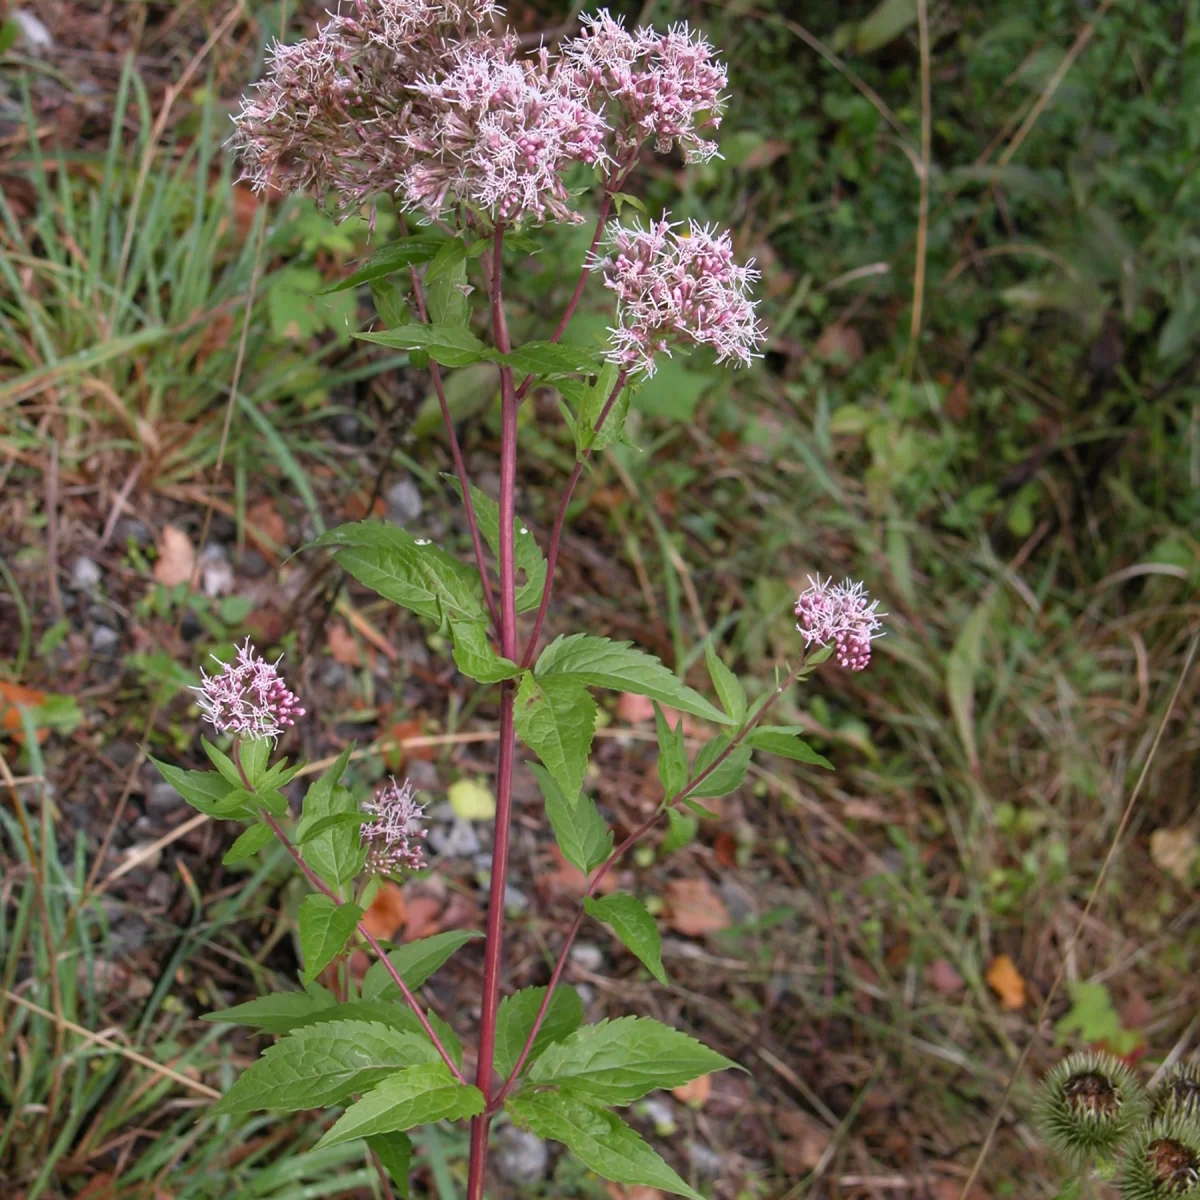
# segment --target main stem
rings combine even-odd
[[[503,959],[504,905],[512,808],[512,794],[515,747],[513,683],[501,684],[497,801],[487,923],[483,993],[476,1085],[489,1103],[492,1098],[496,1026]],[[511,368],[501,368],[501,453],[499,503],[500,653],[513,661],[517,655],[514,542],[518,399]],[[498,349],[504,354],[511,350],[503,307],[502,284],[503,225],[497,224],[491,258],[491,299],[494,335]],[[482,1200],[491,1113],[472,1119],[467,1200]]]

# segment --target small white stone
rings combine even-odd
[[[431,540],[419,538],[415,540],[415,544],[419,546],[426,546],[431,544]]]
[[[24,47],[36,55],[53,47],[53,39],[47,27],[34,15],[18,8],[12,14],[12,18],[18,27]]]

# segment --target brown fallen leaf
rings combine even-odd
[[[407,899],[406,905],[405,941],[410,942],[419,940],[438,932],[440,928],[438,920],[442,906],[435,898],[425,895],[419,895]]]
[[[818,338],[813,348],[814,353],[817,358],[831,365],[839,373],[843,373],[862,359],[864,352],[864,344],[861,336],[854,327],[839,322],[826,327]]]
[[[781,1136],[776,1148],[780,1165],[789,1176],[799,1176],[809,1173],[818,1165],[831,1139],[831,1132],[813,1117],[796,1108],[786,1108],[776,1111],[776,1125]]]
[[[1026,983],[1009,955],[1002,954],[995,957],[989,965],[985,977],[988,984],[999,998],[1003,1008],[1013,1010],[1023,1008],[1026,1002]]]
[[[153,569],[153,578],[167,588],[190,582],[195,566],[195,551],[188,533],[168,523],[163,529],[158,546],[158,556]]]
[[[376,938],[391,940],[407,922],[407,907],[400,887],[393,882],[385,880],[380,885],[362,919],[363,926]]]
[[[666,920],[669,926],[677,932],[687,936],[702,936],[729,928],[733,922],[720,895],[706,878],[686,880],[672,880],[666,885],[664,897],[667,908]]]
[[[23,742],[24,736],[22,732],[24,722],[20,707],[36,708],[44,703],[46,696],[44,692],[0,679],[0,733],[11,734],[18,743]],[[49,736],[49,730],[39,729],[37,735],[37,741],[42,742]]]
[[[342,621],[336,621],[328,628],[327,643],[334,661],[345,666],[358,667],[362,665],[362,652],[359,644]]]
[[[1189,883],[1198,852],[1196,836],[1190,828],[1182,827],[1177,829],[1160,829],[1153,832],[1150,838],[1150,853],[1154,864],[1186,887]]]
[[[928,964],[925,970],[925,978],[928,985],[942,995],[950,995],[961,991],[964,986],[964,981],[954,967],[948,960],[940,958]]]
[[[700,1076],[681,1086],[672,1089],[672,1095],[678,1100],[697,1110],[702,1109],[712,1092],[712,1077],[706,1074]]]
[[[246,513],[248,534],[264,553],[274,558],[277,552],[285,548],[287,535],[287,523],[273,500],[267,497],[250,506]]]

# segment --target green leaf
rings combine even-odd
[[[525,574],[525,583],[518,587],[516,595],[516,608],[519,613],[539,607],[545,582],[547,565],[536,539],[520,519],[514,522],[514,559],[516,567]],[[494,553],[499,554],[499,509],[496,501],[472,484],[470,488],[472,503],[481,536]],[[462,490],[456,476],[449,476],[450,481],[462,499]]]
[[[358,803],[353,794],[339,783],[353,748],[352,743],[344,748],[336,761],[310,786],[303,802],[302,817],[296,831],[297,839],[306,843],[304,859],[329,885],[336,887],[356,876],[365,863],[366,853],[358,828],[348,823],[327,828],[325,832],[309,837],[308,830],[326,817],[337,815],[360,815]]]
[[[279,992],[260,997],[249,1002],[216,1012],[202,1014],[200,1019],[216,1023],[240,1024],[272,1033],[286,1033],[299,1022],[315,1016],[323,1010],[333,1007],[335,1001],[303,992]]]
[[[721,797],[741,786],[751,757],[751,748],[740,743],[707,777],[688,793],[689,798]],[[730,741],[726,735],[720,735],[704,745],[698,753],[693,774],[698,775],[709,767],[724,752]]]
[[[331,292],[344,291],[385,277],[409,266],[429,261],[446,242],[445,236],[429,234],[418,234],[387,243],[374,253],[362,267],[340,282],[327,290]]]
[[[578,393],[577,399],[579,418],[576,434],[577,455],[581,457],[587,450],[599,452],[620,439],[624,430],[630,405],[632,390],[626,385],[601,425],[597,428],[600,417],[616,385],[620,370],[616,364],[607,361],[588,386]]]
[[[426,272],[425,291],[429,320],[437,325],[466,330],[470,316],[470,306],[467,292],[466,249],[461,240],[455,239],[445,244]],[[445,365],[465,365],[461,363],[449,363]]]
[[[579,373],[590,373],[596,371],[596,359],[586,348],[575,346],[566,346],[546,341],[533,341],[499,357],[498,361],[508,365],[520,373],[541,376],[567,375]]]
[[[747,699],[742,685],[736,674],[729,669],[717,655],[710,639],[705,644],[706,664],[715,689],[726,712],[736,725],[740,725],[747,712]]]
[[[441,549],[388,522],[364,521],[343,525],[323,535],[310,544],[311,548],[338,547],[336,560],[358,580],[384,597],[440,624],[443,617],[482,622],[486,621],[481,598],[481,586],[474,569]]]
[[[387,329],[391,329],[411,323],[411,314],[408,308],[403,291],[393,283],[385,279],[371,281],[370,288],[376,311]]]
[[[700,827],[697,816],[682,813],[673,807],[667,808],[668,828],[660,847],[660,853],[664,858],[694,840]]]
[[[832,770],[834,765],[823,756],[812,749],[796,735],[800,731],[787,727],[763,726],[755,729],[747,736],[743,744],[753,749],[757,749],[808,764],[820,766]]]
[[[166,782],[174,786],[187,802],[201,812],[218,819],[250,814],[253,807],[242,799],[243,789],[231,787],[230,782],[217,772],[189,771],[164,763],[150,756],[151,760]],[[233,805],[228,804],[232,794],[234,801]]]
[[[409,1174],[411,1167],[413,1148],[411,1140],[405,1133],[397,1131],[368,1136],[365,1140],[387,1172],[402,1200],[409,1200],[410,1194]]]
[[[444,241],[426,269],[424,281],[427,288],[441,278],[455,275],[459,266],[467,260],[467,247],[460,237],[452,237]]]
[[[315,893],[307,895],[299,908],[298,919],[299,934],[304,966],[304,984],[312,982],[320,973],[343,949],[363,914],[363,909],[352,903],[338,904],[324,894]]]
[[[585,896],[584,905],[588,914],[609,925],[621,941],[646,967],[657,981],[666,986],[668,982],[661,960],[661,937],[652,916],[638,899],[629,894],[617,892],[600,899]]]
[[[265,1109],[296,1111],[346,1102],[352,1092],[365,1090],[396,1071],[417,1064],[440,1063],[440,1058],[430,1041],[377,1023],[345,1021],[325,1023],[296,1031],[267,1049],[261,1058],[241,1075],[212,1111],[219,1114],[245,1113]]]
[[[359,829],[374,819],[370,816],[359,812],[347,813],[334,813],[328,816],[320,818],[297,835],[294,844],[301,845],[332,829],[352,828]]]
[[[546,993],[545,986],[522,989],[501,1001],[497,1016],[495,1055],[494,1061],[496,1070],[506,1077],[510,1075],[524,1046]],[[544,1020],[533,1043],[527,1063],[531,1063],[551,1044],[573,1033],[584,1021],[584,1007],[578,995],[570,985],[559,985],[553,994]]]
[[[565,1039],[549,1046],[528,1074],[533,1084],[556,1084],[600,1103],[626,1105],[655,1089],[680,1087],[698,1076],[738,1065],[687,1035],[650,1018],[629,1017],[583,1026]]]
[[[270,827],[265,824],[259,823],[251,826],[241,833],[222,859],[222,864],[226,866],[235,865],[251,858],[272,842],[274,835]]]
[[[678,721],[673,731],[656,701],[654,705],[659,752],[658,771],[667,799],[673,798],[684,788],[689,776],[689,770],[686,743],[682,726],[682,717]]]
[[[256,790],[261,787],[267,770],[272,743],[267,739],[250,739],[239,743],[237,749],[242,768],[250,785],[250,790]]]
[[[565,793],[551,773],[539,763],[531,763],[530,767],[534,773],[544,798],[547,815],[564,859],[586,875],[607,860],[612,850],[613,837],[591,798],[577,791],[572,799]]]
[[[376,1022],[427,1041],[428,1037],[413,1011],[405,1004],[387,1000],[355,1001],[332,1004],[332,997],[325,1007],[305,1012],[289,1020],[285,1015],[275,1018],[273,1032],[290,1032],[333,1021],[357,1021]],[[425,1015],[441,1042],[457,1065],[461,1066],[462,1056],[461,1044],[453,1029],[432,1011],[427,1011]]]
[[[883,0],[873,11],[859,21],[837,26],[834,32],[833,41],[834,49],[841,52],[849,51],[859,55],[872,53],[896,39],[918,19],[918,0]]]
[[[604,1178],[623,1184],[649,1186],[696,1200],[703,1200],[638,1134],[613,1113],[589,1103],[579,1096],[548,1093],[517,1094],[506,1101],[506,1108],[512,1117],[535,1134],[564,1144],[589,1168]]]
[[[587,634],[577,634],[558,638],[541,653],[534,668],[539,679],[563,676],[579,679],[590,685],[640,694],[682,711],[721,724],[731,724],[730,719],[672,674],[656,657],[632,648],[631,644]]]
[[[567,796],[577,795],[582,786],[594,731],[597,707],[584,682],[576,677],[556,677],[538,680],[530,673],[522,678],[516,697],[515,722],[517,734],[538,756]]]
[[[443,366],[460,367],[489,358],[492,353],[487,346],[465,328],[450,324],[427,325],[413,323],[384,331],[354,334],[356,339],[395,348],[423,351]]]
[[[317,1144],[317,1149],[364,1137],[393,1132],[444,1119],[461,1119],[478,1115],[485,1107],[484,1096],[475,1087],[457,1083],[441,1061],[408,1068],[388,1076],[366,1096],[351,1106]]]
[[[222,777],[233,787],[239,789],[243,787],[242,779],[236,765],[231,758],[202,736],[201,741],[202,747],[208,757]]]
[[[459,947],[481,935],[475,931],[451,930],[409,943],[390,952],[387,957],[410,990],[418,989]],[[381,962],[376,962],[368,970],[363,980],[362,997],[364,1001],[399,997],[400,992],[390,974]]]
[[[488,637],[486,624],[479,622],[459,622],[451,620],[454,662],[461,673],[481,683],[493,683],[516,677],[522,673],[522,667],[497,653]]]

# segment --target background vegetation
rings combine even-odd
[[[639,397],[635,451],[612,450],[580,490],[565,545],[559,619],[634,638],[687,674],[711,632],[752,690],[797,643],[790,608],[808,573],[862,576],[891,615],[869,672],[853,677],[829,669],[790,703],[838,771],[764,771],[711,822],[636,862],[628,883],[665,913],[675,988],[658,989],[614,943],[589,945],[572,968],[596,1015],[648,1008],[689,1027],[752,1071],[639,1112],[684,1174],[715,1197],[956,1197],[963,1191],[1023,1050],[1029,1050],[973,1191],[975,1197],[1101,1195],[1103,1184],[1068,1180],[1028,1130],[1029,1083],[1067,1047],[1101,1043],[1148,1073],[1195,1047],[1200,989],[1195,820],[1200,732],[1190,654],[1200,612],[1200,282],[1200,2],[1050,0],[696,3],[613,4],[641,21],[693,20],[722,48],[734,72],[720,160],[695,172],[659,160],[644,202],[733,227],[742,254],[758,256],[771,349],[762,367],[735,375],[676,358]],[[487,783],[489,708],[414,625],[292,551],[324,526],[371,511],[452,543],[464,541],[424,375],[348,336],[372,316],[366,297],[316,295],[366,249],[367,221],[334,226],[307,201],[250,195],[221,147],[230,109],[275,34],[310,31],[320,4],[45,0],[37,29],[11,13],[0,34],[0,899],[0,1193],[17,1197],[367,1196],[378,1182],[355,1146],[312,1154],[317,1132],[302,1120],[213,1121],[204,1110],[254,1047],[199,1015],[295,977],[289,868],[279,860],[252,874],[222,864],[218,836],[147,775],[142,754],[195,759],[199,728],[184,691],[209,653],[248,633],[282,651],[312,714],[291,748],[316,761],[358,739],[358,783],[405,770],[440,802],[441,878],[406,888],[379,919],[410,935],[479,922],[481,827],[457,817]],[[552,854],[529,787],[515,850],[513,987],[542,981],[574,881]],[[618,823],[656,801],[654,767],[632,704],[612,710],[593,790]],[[542,534],[572,449],[550,396],[525,409],[521,513]],[[491,377],[470,367],[450,379],[473,469],[490,471],[498,438]],[[510,1137],[504,1158],[511,1195],[604,1196],[609,1192]],[[526,275],[528,313],[554,310],[584,247],[568,230]],[[468,1023],[480,966],[470,952],[425,990],[433,1006]],[[455,1196],[463,1146],[434,1133],[420,1145],[428,1195]],[[509,17],[524,33],[557,28],[576,10],[512,0]],[[605,321],[598,289],[571,336],[587,339]]]

